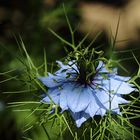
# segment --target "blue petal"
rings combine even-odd
[[[94,92],[93,95],[100,109],[101,108],[108,109],[109,107],[109,98],[110,100],[109,94],[105,91],[101,89],[97,89],[99,90],[96,90],[96,95]]]
[[[115,97],[117,98],[118,104],[127,104],[131,102],[129,101],[128,101],[122,98],[120,94],[116,94]]]
[[[83,111],[81,112],[75,113],[71,112],[72,117],[73,117],[76,122],[77,127],[79,127],[89,118],[91,117],[86,113]]]
[[[126,81],[130,80],[131,77],[127,77],[116,75],[115,75],[114,79],[119,81],[128,82]]]
[[[116,112],[117,109],[118,111],[119,107],[118,97],[114,94],[115,95],[110,95],[109,104],[108,110],[111,110]]]
[[[135,89],[131,87],[129,83],[118,80],[111,78],[110,77],[110,82],[108,79],[108,84],[106,86],[107,89],[113,91],[113,93],[126,94],[128,94],[135,90]]]
[[[47,73],[49,74],[48,77],[42,77],[38,79],[46,86],[50,88],[56,87],[61,85],[65,80],[65,78],[63,77],[57,76],[51,75],[53,74]]]
[[[103,62],[104,61],[99,61],[99,63],[96,69],[97,70],[98,70],[103,67],[105,66]]]
[[[106,91],[102,90],[97,90],[96,94],[94,93],[93,95],[95,99],[98,106],[98,109],[96,111],[96,115],[99,115],[104,116],[104,114],[109,110],[113,110],[111,111],[118,109],[119,108],[118,103],[118,99],[117,101],[118,97],[116,100],[115,96],[116,97],[115,95],[113,96],[112,97],[110,93],[109,95]]]
[[[105,115],[106,111],[105,109],[101,108],[99,108],[96,113],[96,115],[99,115],[103,117]]]
[[[58,61],[55,61],[60,65],[61,68],[57,71],[54,73],[57,75],[61,75],[62,77],[62,75],[66,77],[68,73],[76,73],[77,70],[78,72],[78,69],[74,61],[70,61],[67,66],[66,64],[65,66],[62,62]]]
[[[85,109],[88,105],[90,101],[90,100],[89,96],[87,92],[87,88],[81,87],[83,86],[78,86],[75,84],[68,84],[64,86],[63,89],[63,93],[64,91],[66,95],[67,93],[66,97],[67,95],[66,99],[67,97],[68,106],[72,112],[79,112]]]
[[[105,63],[104,65],[103,61],[100,61],[96,69],[96,71],[103,72],[108,72],[108,71],[105,67]]]
[[[61,90],[60,99],[60,106],[62,110],[63,111],[68,109],[67,97],[67,93],[68,91],[63,89]]]
[[[59,64],[60,68],[59,70],[54,73],[57,75],[62,75],[62,73],[64,77],[65,76],[66,78],[67,72],[66,71],[71,68],[67,65],[65,65],[60,61],[55,61]]]
[[[88,106],[85,111],[87,113],[92,117],[95,115],[97,111],[100,107],[97,103],[97,102],[93,95],[94,94],[96,93],[95,92],[95,91],[91,90],[93,91],[90,90],[88,90],[87,94],[89,95],[90,101],[89,105]],[[93,92],[94,92],[94,93],[91,93]]]
[[[119,108],[111,110],[117,114],[121,115],[120,109]]]
[[[47,96],[40,101],[50,103],[53,101],[54,103],[58,105],[60,100],[60,90],[56,88],[56,89],[50,89],[50,90],[48,90],[48,94],[50,96],[50,98]],[[50,99],[50,98],[52,98]],[[52,99],[52,101],[51,100]]]
[[[74,60],[69,62],[68,61],[68,65],[73,69],[71,70],[78,71],[78,69],[75,61]]]
[[[100,112],[99,110],[97,114],[100,113],[102,113],[99,115],[103,116],[101,115],[105,114],[105,111],[112,110],[112,111],[118,109],[119,108],[118,103],[119,105],[119,100],[120,96],[119,98],[118,96],[114,94],[115,95],[105,92],[107,91],[102,90],[98,90],[97,94],[94,94],[94,96],[96,100],[96,101],[100,107]]]
[[[106,92],[102,90],[97,90],[99,91],[95,93],[97,94],[93,94],[94,98],[95,98],[98,105],[99,106],[99,110],[97,111],[96,115],[100,115],[102,116],[104,115],[106,111],[111,110],[119,114],[120,114],[119,105],[120,104],[124,103],[128,103],[130,102],[124,99],[118,94],[111,94]]]
[[[111,74],[108,78],[110,79],[102,79],[104,78],[100,75],[97,75],[93,81],[93,85],[91,85],[95,88],[97,87],[94,85],[97,85],[105,90],[107,90],[109,93],[109,90],[113,91],[113,93],[126,94],[128,94],[135,90],[136,89],[131,87],[133,86],[125,81],[127,81],[131,78],[129,77],[127,77],[119,76],[115,74],[116,75],[112,75],[111,77]]]
[[[107,70],[103,61],[100,61],[96,70],[99,70],[99,73],[105,73],[103,72],[107,73],[110,73],[109,70]],[[117,74],[117,68],[113,68],[112,70],[112,74]]]

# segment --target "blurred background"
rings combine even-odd
[[[51,68],[51,63],[66,56],[64,48],[66,45],[54,36],[48,29],[50,28],[68,41],[72,41],[64,13],[63,5],[64,3],[66,9],[67,15],[73,28],[75,30],[75,39],[76,45],[88,33],[90,33],[87,39],[84,43],[85,48],[94,38],[97,33],[102,32],[92,47],[99,47],[105,51],[105,55],[109,57],[110,40],[116,36],[117,33],[114,58],[118,58],[122,60],[121,63],[128,71],[128,73],[121,69],[119,69],[120,73],[127,75],[132,75],[136,73],[138,69],[138,66],[132,54],[132,50],[139,62],[140,36],[140,0],[116,0],[118,1],[110,0],[70,0],[72,1],[63,0],[0,0],[0,82],[0,140],[16,140],[31,138],[37,140],[45,140],[46,137],[43,131],[35,127],[24,133],[23,134],[22,128],[32,120],[34,120],[33,123],[38,119],[36,114],[30,118],[25,120],[26,112],[20,113],[22,112],[13,112],[10,107],[7,107],[7,103],[16,101],[37,100],[39,95],[37,90],[35,94],[29,93],[18,93],[20,92],[12,93],[15,91],[21,91],[27,89],[27,84],[21,80],[17,80],[18,78],[23,79],[25,78],[22,73],[24,69],[23,65],[18,59],[20,56],[18,44],[16,40],[21,36],[28,52],[34,63],[38,66],[44,62],[44,50],[46,50],[46,55],[49,71]],[[140,127],[139,118],[134,120],[131,122]]]

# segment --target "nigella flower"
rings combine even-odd
[[[66,65],[59,61],[56,62],[60,65],[60,69],[53,74],[49,73],[48,72],[48,77],[45,77],[39,78],[43,84],[47,87],[48,87],[48,93],[49,97],[47,96],[41,101],[51,103],[51,100],[56,104],[62,109],[62,112],[66,110],[70,112],[76,123],[77,127],[80,127],[82,123],[86,121],[88,118],[93,117],[96,115],[100,115],[103,116],[109,111],[117,113],[115,114],[120,114],[119,104],[124,104],[128,103],[128,101],[122,98],[122,94],[128,94],[135,90],[132,86],[132,85],[127,82],[130,78],[131,77],[125,77],[117,75],[117,70],[113,68],[111,72],[106,68],[104,63],[100,60],[97,65],[94,69],[96,71],[89,73],[85,72],[91,68],[85,68],[83,64],[75,61],[71,61]],[[95,66],[90,66],[93,67]]]

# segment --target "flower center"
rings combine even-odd
[[[76,79],[78,83],[79,82],[81,84],[87,85],[91,84],[93,80],[95,75],[96,75],[95,66],[93,63],[85,60],[82,60],[78,61],[77,65],[79,72]]]

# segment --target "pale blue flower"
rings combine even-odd
[[[87,84],[81,84],[77,79],[78,73],[79,75],[79,70],[76,62],[75,61],[71,61],[66,65],[59,61],[56,62],[60,65],[60,69],[53,74],[49,73],[48,72],[48,77],[45,77],[39,78],[43,84],[47,87],[48,87],[48,95],[51,97],[52,101],[51,101],[49,97],[47,96],[41,101],[44,102],[51,103],[53,101],[56,104],[62,109],[62,112],[66,110],[70,112],[76,123],[77,127],[80,127],[82,123],[86,121],[88,118],[92,117],[92,119],[95,115],[99,115],[103,116],[109,111],[115,112],[116,114],[120,114],[119,104],[124,104],[129,103],[128,101],[122,98],[122,94],[128,94],[135,90],[136,89],[132,87],[132,85],[127,82],[130,78],[131,77],[126,77],[117,75],[117,69],[113,69],[112,72],[106,69],[105,65],[101,60],[99,63],[97,67],[96,68],[96,73],[91,82]]]

